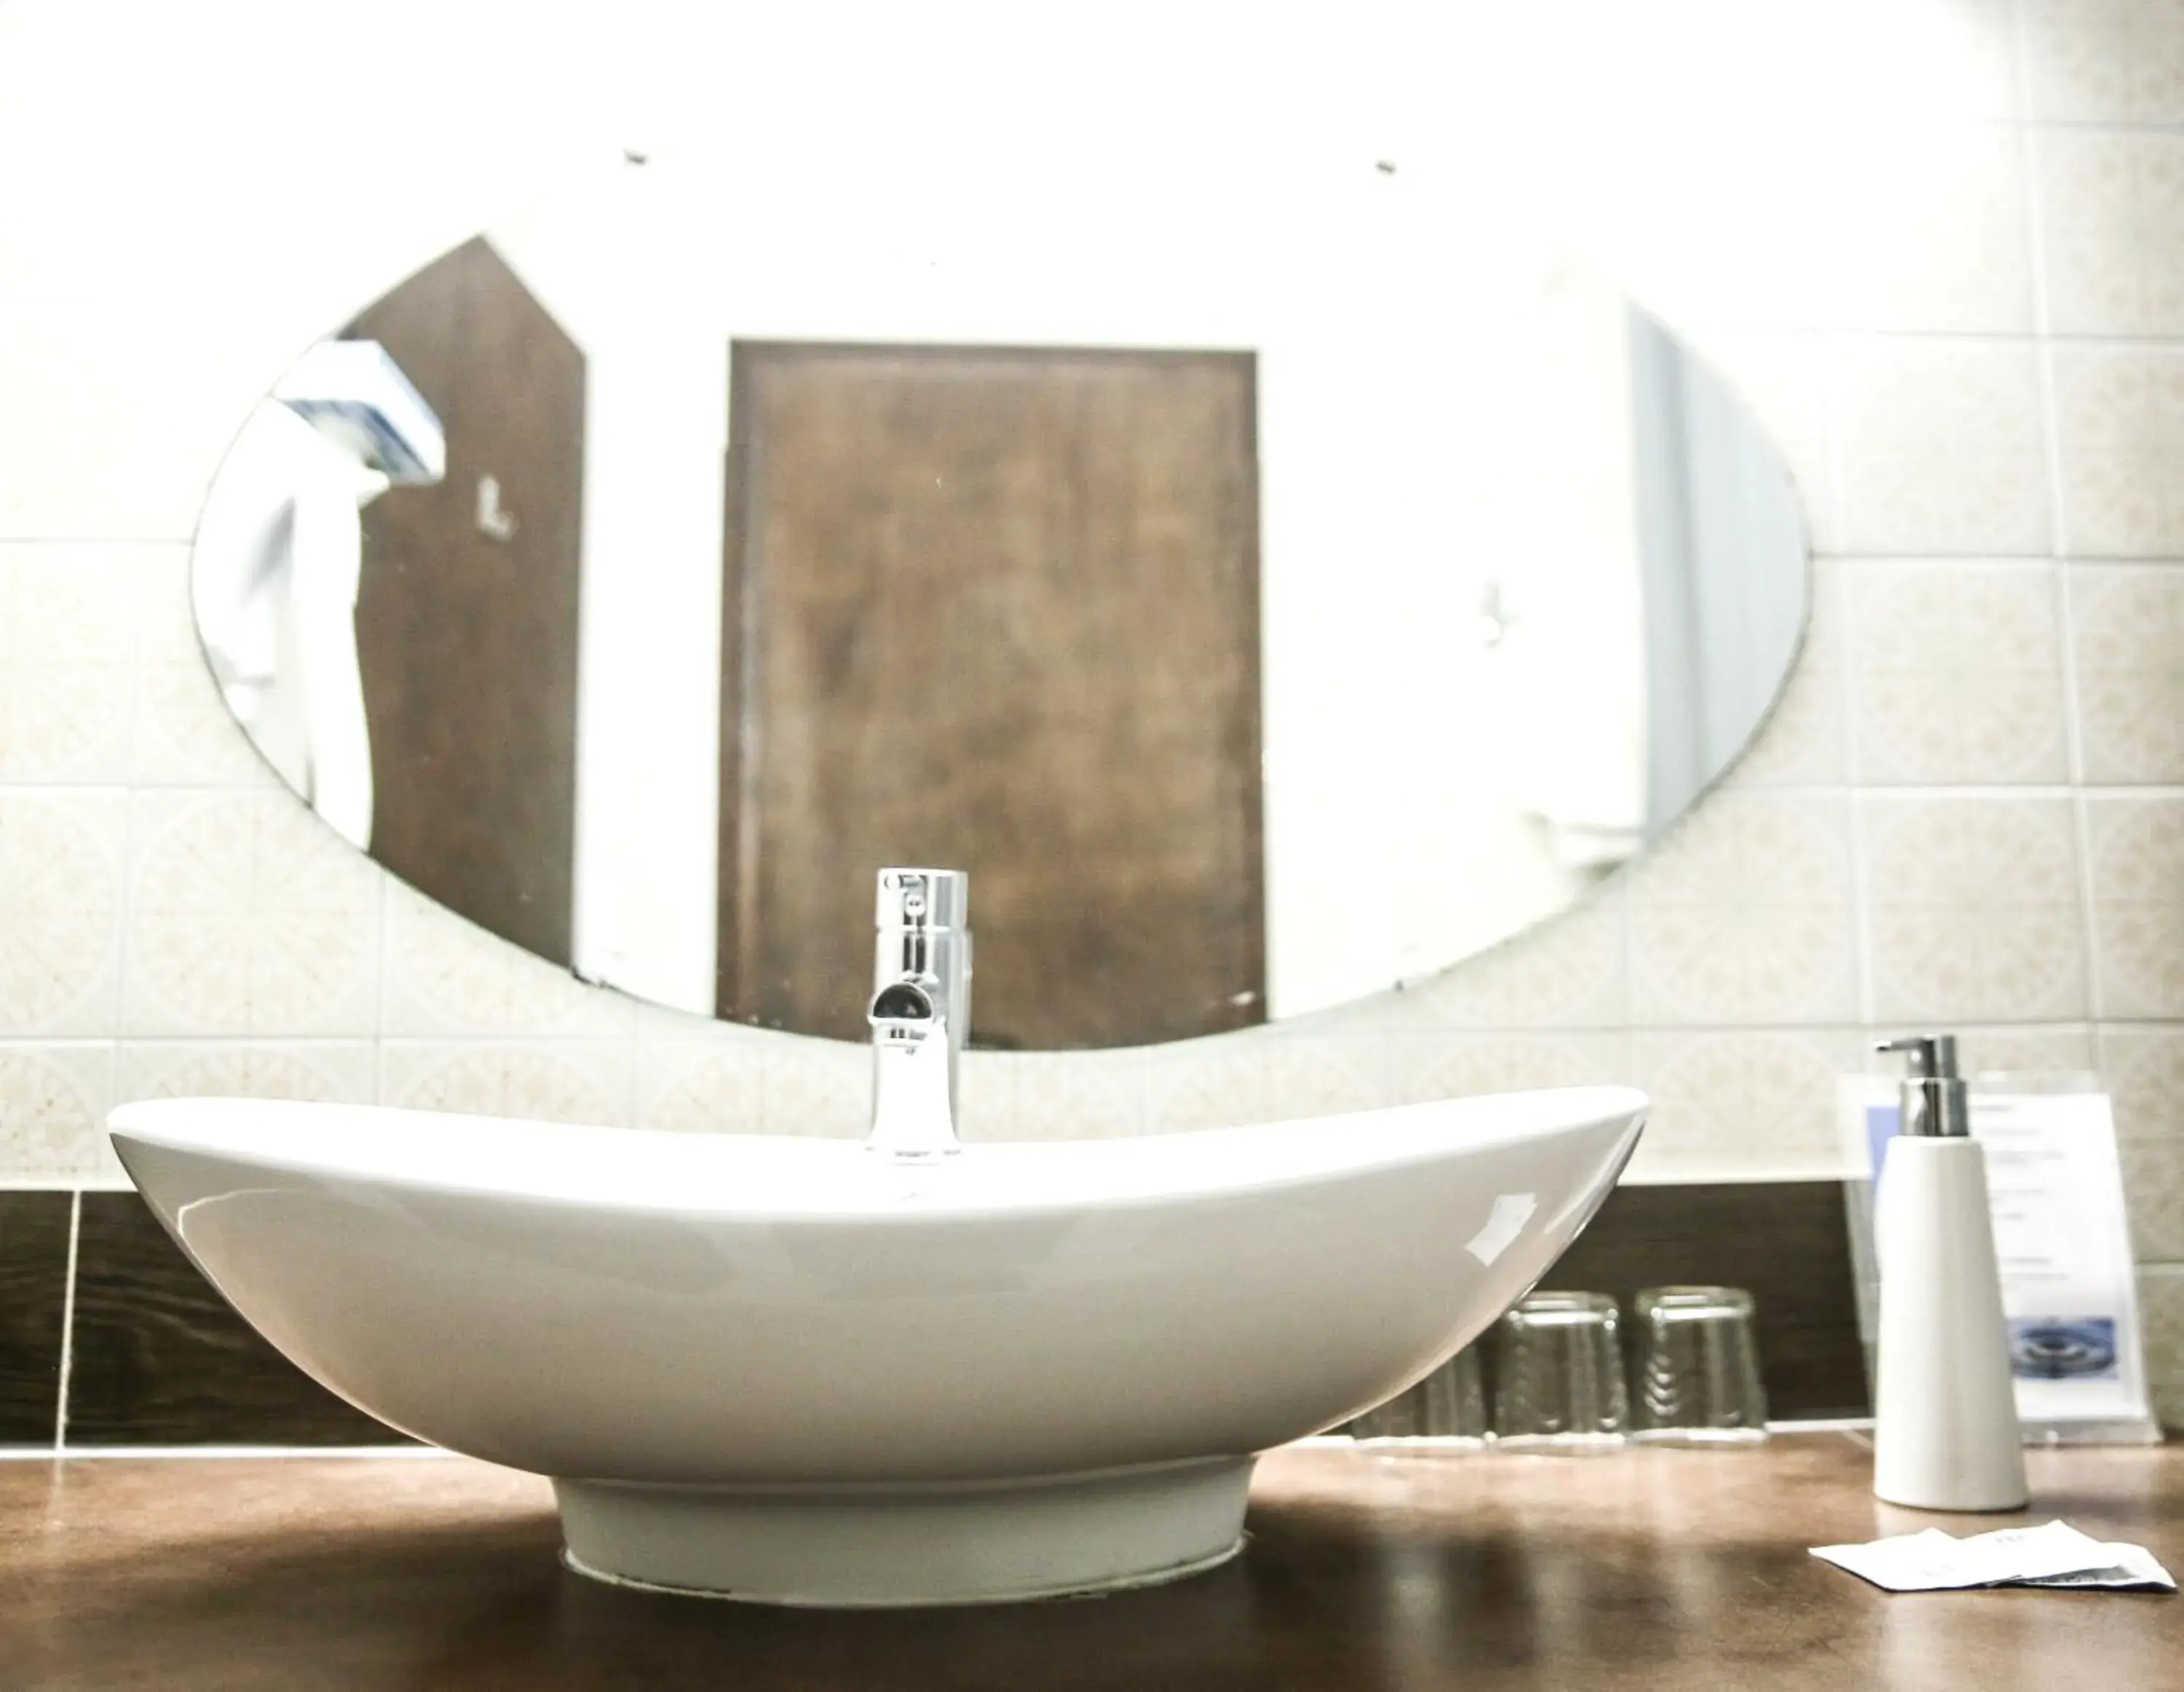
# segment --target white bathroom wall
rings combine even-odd
[[[1516,213],[1565,234],[1709,353],[1769,423],[1797,474],[1821,556],[1813,644],[1756,753],[1659,852],[1570,917],[1419,990],[1250,1035],[1141,1052],[976,1059],[968,1105],[979,1133],[1130,1133],[1549,1081],[1630,1077],[1656,1097],[1641,1178],[1750,1178],[1832,1171],[1832,1085],[1877,1029],[1959,1027],[1978,1065],[2098,1065],[2117,1096],[2155,1370],[2172,1416],[2184,1408],[2184,9],[2171,0],[1659,0],[1659,3],[1364,9],[1314,22],[1308,78],[1234,8],[1100,8],[1057,48],[1046,12],[798,13],[686,51],[639,7],[602,14],[646,73],[697,92],[826,64],[807,121],[822,130],[834,101],[894,110],[928,144],[1022,158],[1045,125],[1106,125],[1121,145],[1164,148],[1217,200],[1223,159],[1309,109],[1336,142],[1449,172],[1451,219]],[[554,39],[547,14],[460,8],[267,6],[92,7],[20,3],[0,13],[0,1160],[16,1182],[102,1179],[97,1120],[114,1099],[185,1089],[339,1097],[671,1126],[855,1132],[863,1105],[861,1052],[703,1025],[577,987],[389,884],[273,784],[224,715],[194,648],[183,581],[189,535],[226,436],[300,346],[542,182],[624,142],[640,106],[598,99],[614,41]],[[367,119],[390,89],[404,121]]]

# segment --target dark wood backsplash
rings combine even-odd
[[[281,1359],[200,1277],[134,1193],[89,1193],[82,1197],[67,1433],[70,1445],[253,1444],[310,1445],[392,1443],[402,1437],[326,1392]],[[1548,1278],[1546,1285],[1609,1292],[1625,1301],[1639,1288],[1691,1282],[1741,1286],[1755,1294],[1763,1366],[1774,1415],[1788,1418],[1864,1413],[1868,1403],[1839,1183],[1806,1182],[1621,1188]],[[67,1193],[0,1194],[0,1444],[50,1444],[54,1437],[70,1197]]]
[[[41,1444],[53,1442],[62,1358],[72,1194],[42,1192],[0,1192],[0,1444]]]
[[[1634,1294],[1644,1288],[1692,1283],[1741,1288],[1755,1299],[1754,1329],[1771,1413],[1777,1416],[1860,1416],[1869,1410],[1841,1183],[1830,1181],[1619,1187],[1543,1283],[1546,1288],[1595,1291],[1615,1295],[1628,1315]]]
[[[972,1041],[1018,1048],[1119,1045],[1256,1024],[1264,1015],[1255,360],[1247,353],[736,343],[733,350],[724,587],[719,1008],[723,1016],[861,1040],[872,960],[872,877],[883,864],[928,864],[970,871],[978,939]]]
[[[68,1403],[67,1442],[84,1446],[228,1443],[311,1445],[391,1443],[403,1437],[332,1394],[294,1367],[242,1319],[190,1263],[135,1193],[87,1193],[82,1200]]]

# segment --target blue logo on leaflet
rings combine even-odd
[[[2059,1318],[2013,1318],[2008,1322],[2012,1372],[2018,1378],[2042,1380],[2118,1378],[2119,1361],[2114,1320],[2106,1317]]]

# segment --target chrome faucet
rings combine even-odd
[[[967,924],[968,877],[961,871],[897,867],[883,869],[878,877],[874,992],[866,1013],[874,1043],[873,1112],[868,1148],[899,1158],[913,1160],[948,1156],[960,1150],[956,1127],[959,1060],[970,1019],[972,938]]]

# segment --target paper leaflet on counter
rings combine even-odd
[[[1974,1082],[1970,1101],[1971,1130],[1984,1147],[2017,1411],[2028,1439],[2152,1444],[2160,1437],[2149,1407],[2137,1308],[2137,1283],[2109,1100],[2087,1077],[2077,1091],[2040,1091]],[[1845,1154],[1866,1171],[1879,1171],[1898,1121],[1897,1088],[1884,1077],[1848,1077],[1841,1088]],[[1851,1215],[1863,1333],[1873,1333],[1874,1288],[1869,1180]]]
[[[1863,1544],[1814,1547],[1810,1553],[1889,1591],[1902,1592],[2014,1586],[2090,1589],[2176,1591],[2176,1582],[2153,1555],[2136,1545],[2100,1542],[2059,1520],[2037,1528],[2004,1529],[1959,1539],[1936,1528]]]

